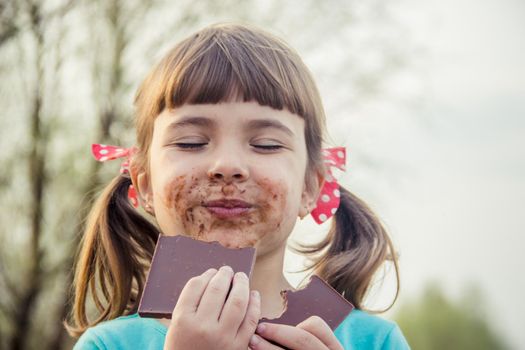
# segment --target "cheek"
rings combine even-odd
[[[200,204],[211,195],[211,185],[205,186],[200,186],[198,180],[193,176],[185,175],[181,175],[166,183],[163,189],[163,196],[162,198],[164,206],[175,218],[193,217],[193,207]]]
[[[275,223],[275,229],[279,228],[284,217],[285,217],[287,210],[287,199],[288,189],[286,185],[281,182],[273,181],[270,179],[263,179],[257,182],[257,184],[260,189],[261,193],[257,203],[260,203],[260,221],[262,222]]]
[[[165,207],[171,210],[175,210],[180,209],[181,205],[181,199],[183,196],[183,190],[185,186],[186,180],[186,176],[178,176],[164,186],[162,200]]]
[[[296,188],[291,184],[280,181],[263,180],[259,184],[264,193],[262,200],[261,221],[268,223],[268,229],[276,231],[275,236],[288,236],[292,231],[297,219],[300,203],[300,194]]]
[[[194,237],[201,238],[208,227],[211,216],[209,212],[202,206],[203,202],[212,197],[217,197],[215,188],[216,186],[208,180],[200,180],[196,177],[191,175],[180,175],[165,183],[159,196],[162,202],[162,219],[166,227],[175,227],[174,232]]]

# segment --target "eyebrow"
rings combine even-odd
[[[217,121],[203,116],[184,116],[179,120],[174,122],[169,125],[169,129],[174,129],[183,127],[194,126],[210,128],[216,127]],[[248,122],[247,121],[246,128],[251,129],[258,129],[273,128],[281,131],[293,137],[295,135],[290,129],[280,122],[276,120],[268,119],[255,119]]]
[[[197,126],[210,128],[214,126],[215,126],[216,122],[214,120],[201,116],[184,116],[179,120],[174,122],[169,125],[169,129],[174,129],[184,127],[193,126]]]
[[[276,120],[268,119],[254,119],[256,120],[251,120],[247,123],[247,127],[251,129],[253,128],[256,129],[272,128],[277,129],[293,137],[295,135],[294,134],[290,129],[280,122]]]

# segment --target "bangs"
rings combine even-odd
[[[304,81],[304,75],[298,71],[297,62],[302,62],[290,48],[276,39],[254,34],[250,31],[236,32],[210,30],[199,33],[182,42],[174,61],[169,63],[164,87],[163,105],[171,109],[186,104],[202,104],[232,101],[256,101],[261,105],[280,110],[285,109],[304,118],[314,117],[315,112],[312,103],[315,98],[310,97],[309,81]]]

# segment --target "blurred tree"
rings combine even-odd
[[[28,224],[25,263],[17,273],[23,277],[20,284],[14,283],[3,265],[1,278],[11,297],[8,307],[3,304],[3,317],[10,319],[12,331],[8,342],[10,349],[22,349],[26,347],[35,304],[42,289],[44,252],[41,245],[43,234],[43,219],[45,208],[44,194],[48,181],[46,165],[49,136],[47,126],[44,121],[44,109],[43,105],[45,89],[44,61],[48,48],[46,44],[46,33],[49,23],[69,10],[72,2],[64,2],[56,6],[52,10],[46,11],[40,3],[27,0],[21,3],[13,2],[5,2],[0,6],[1,20],[0,46],[13,39],[21,32],[23,27],[26,37],[21,39],[27,46],[20,51],[28,58],[26,69],[34,74],[28,74],[25,81],[29,87],[26,94],[27,107],[25,111],[27,124],[27,147],[24,153],[17,152],[22,159],[27,161],[28,199],[25,210]],[[56,69],[54,65],[50,70]]]
[[[452,349],[465,350],[472,349],[481,350],[485,349],[490,350],[507,349],[507,345],[491,326],[489,317],[485,315],[485,304],[478,288],[470,287],[461,300],[455,302],[447,298],[437,283],[432,283],[426,289],[419,300],[401,306],[395,318],[412,348],[430,350]]]
[[[3,0],[0,4],[0,46],[16,35],[19,29],[16,22],[17,18],[18,6],[17,2],[14,0]]]

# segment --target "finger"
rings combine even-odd
[[[189,312],[194,313],[197,309],[202,296],[209,282],[212,278],[218,271],[215,269],[210,269],[205,272],[199,276],[194,277],[189,280],[186,284],[182,290],[176,305],[174,309],[173,314],[177,312]]]
[[[202,318],[218,320],[226,299],[226,297],[230,287],[233,275],[233,271],[231,267],[227,266],[223,266],[219,270],[212,278],[208,284],[201,298],[197,311],[197,315]]]
[[[248,278],[244,272],[239,272],[234,275],[232,288],[220,315],[219,320],[223,328],[235,332],[232,334],[236,335],[239,328],[242,322],[248,306],[250,295]]]
[[[266,323],[260,323],[255,332],[267,340],[275,342],[283,346],[291,349],[312,350],[327,349],[327,347],[316,337],[311,333],[303,329],[287,325]]]
[[[298,328],[300,328],[312,334],[322,342],[328,349],[333,350],[342,350],[343,348],[333,332],[326,322],[317,316],[311,316],[296,326]]]
[[[238,332],[237,337],[242,344],[246,344],[254,334],[258,324],[261,315],[260,304],[261,306],[260,294],[256,291],[252,291],[250,294],[250,298],[246,313]]]

